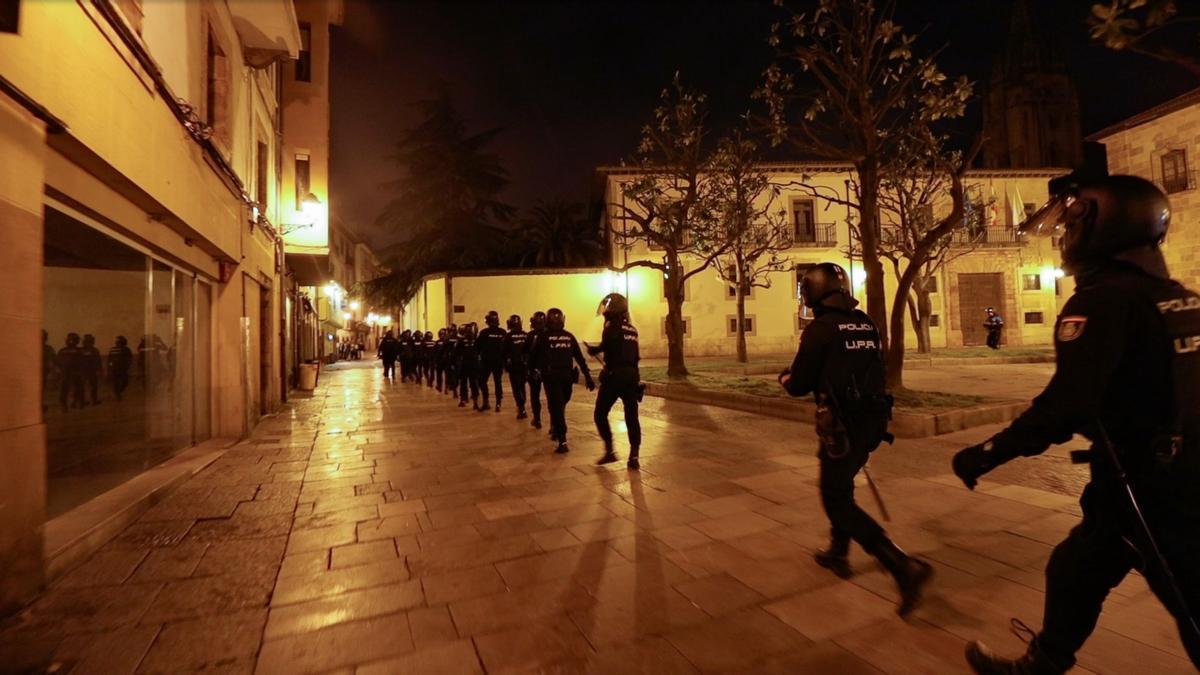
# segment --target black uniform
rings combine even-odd
[[[387,335],[379,343],[378,351],[383,363],[385,378],[395,378],[395,364],[400,352],[400,343],[393,336]]]
[[[478,408],[479,390],[479,373],[480,367],[479,352],[475,336],[458,336],[456,362],[459,385],[459,395],[460,405],[464,405],[468,398],[468,390],[475,408]]]
[[[529,401],[533,418],[532,423],[536,428],[541,428],[542,396],[543,383],[541,365],[535,358],[538,351],[538,344],[544,337],[547,330],[543,329],[531,329],[526,335],[526,362],[529,367],[528,375]]]
[[[883,358],[878,330],[866,314],[853,308],[855,302],[846,296],[834,296],[828,305],[815,309],[816,319],[805,329],[785,387],[790,395],[799,396],[814,392],[819,407],[818,424],[820,470],[819,483],[823,507],[831,523],[832,548],[844,550],[852,538],[867,552],[877,556],[888,541],[882,527],[854,502],[854,478],[886,435],[887,413],[882,414],[850,410],[846,385],[852,385],[868,396],[882,393]]]
[[[1000,348],[1001,338],[1001,333],[1004,323],[1002,318],[996,314],[990,314],[983,324],[987,332],[987,346],[992,349],[997,350]]]
[[[413,368],[415,357],[415,344],[411,334],[400,337],[400,352],[399,356],[401,372],[401,381],[405,381],[414,376]]]
[[[1044,392],[1035,399],[1031,408],[992,440],[992,452],[1000,461],[1038,454],[1080,432],[1098,445],[1090,453],[1091,480],[1080,499],[1084,518],[1053,551],[1048,564],[1044,622],[1036,646],[1064,671],[1075,663],[1075,654],[1094,629],[1106,597],[1135,566],[1179,624],[1183,643],[1193,663],[1200,667],[1200,640],[1184,622],[1184,615],[1135,520],[1128,498],[1104,445],[1106,435],[1120,459],[1147,520],[1194,617],[1200,610],[1200,431],[1200,296],[1172,281],[1123,262],[1112,262],[1095,272],[1077,277],[1077,290],[1064,307],[1056,328],[1056,372]]]
[[[133,354],[127,345],[116,345],[109,350],[107,357],[107,368],[114,395],[117,400],[121,400],[123,393],[129,384],[130,370],[133,360]]]
[[[457,397],[458,389],[458,353],[459,337],[456,333],[448,332],[447,336],[443,345],[442,353],[443,365],[445,371],[446,385],[446,393]]]
[[[480,331],[476,340],[481,360],[480,384],[485,408],[488,406],[489,388],[489,379],[494,380],[494,387],[496,406],[500,404],[503,396],[502,379],[505,361],[507,337],[506,331],[498,326],[489,326]]]
[[[92,405],[99,405],[99,386],[101,373],[103,365],[103,360],[99,351],[95,346],[94,339],[85,338],[83,345],[80,349],[80,358],[81,374]]]
[[[630,323],[608,320],[605,325],[600,346],[589,346],[588,351],[593,355],[603,353],[604,366],[599,377],[599,386],[594,413],[594,419],[599,433],[607,448],[611,449],[613,437],[608,419],[609,412],[618,399],[622,401],[629,438],[631,459],[637,458],[641,440],[641,432],[638,410],[640,388],[638,331]]]
[[[520,329],[508,331],[505,341],[505,361],[508,371],[511,391],[520,415],[524,415],[526,408],[526,384],[528,377],[528,333]]]
[[[540,371],[546,392],[547,404],[550,413],[552,434],[561,443],[565,443],[567,431],[565,416],[565,407],[572,397],[572,390],[577,376],[573,364],[577,364],[586,377],[590,381],[590,373],[584,356],[574,335],[564,329],[554,330],[548,329],[538,336],[532,361]]]
[[[434,384],[435,373],[438,356],[438,341],[431,336],[424,341],[422,367],[427,387],[432,388]]]
[[[446,369],[446,354],[447,342],[445,336],[439,336],[436,341],[433,353],[433,364],[435,372],[436,384],[437,391],[444,392]]]
[[[59,350],[57,356],[57,363],[62,375],[60,394],[60,403],[63,410],[72,407],[81,407],[86,404],[84,397],[83,359],[82,348],[77,345],[69,344]]]

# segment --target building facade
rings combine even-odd
[[[966,178],[971,206],[979,215],[975,232],[958,234],[934,282],[930,335],[932,347],[982,346],[987,338],[982,326],[986,307],[994,307],[1006,320],[1005,342],[1009,345],[1043,345],[1051,343],[1055,318],[1074,286],[1058,269],[1059,257],[1051,241],[1023,240],[1014,230],[1026,214],[1047,200],[1047,180],[1066,171],[1061,169],[973,170]],[[595,314],[596,303],[608,292],[618,291],[629,297],[633,318],[640,330],[643,355],[665,356],[667,305],[660,271],[629,264],[662,257],[644,244],[623,247],[610,235],[610,266],[600,269],[562,270],[509,270],[438,274],[426,279],[405,311],[406,327],[434,331],[448,323],[481,322],[488,310],[523,316],[557,305],[568,313],[568,326],[582,339],[597,340],[603,323]],[[812,264],[833,260],[849,270],[859,297],[865,280],[860,256],[853,251],[847,208],[832,200],[844,197],[851,168],[810,163],[763,165],[774,184],[784,186],[769,209],[782,211],[792,231],[792,247],[785,252],[786,270],[769,275],[769,288],[752,288],[746,300],[746,332],[750,355],[790,353],[795,349],[805,322],[798,300],[799,279]],[[689,278],[684,291],[685,353],[699,357],[736,354],[736,293],[712,268]],[[616,205],[621,202],[622,184],[635,178],[628,168],[605,168],[598,170],[606,209],[602,227],[608,232],[622,228]],[[889,268],[885,284],[889,303],[898,283]],[[948,200],[935,208],[934,217],[944,214],[950,207]],[[917,343],[909,320],[909,346]],[[700,262],[684,258],[685,269]],[[892,214],[883,213],[885,228]],[[803,183],[812,189],[788,187]]]
[[[1164,251],[1172,276],[1192,288],[1200,288],[1200,196],[1197,189],[1197,173],[1193,166],[1200,154],[1200,89],[1196,89],[1092,135],[1087,139],[1103,143],[1106,149],[1109,175],[1126,174],[1141,176],[1154,182],[1168,195],[1172,208],[1171,224],[1164,246]]]
[[[0,314],[8,319],[2,347],[16,357],[0,376],[0,513],[0,614],[16,607],[38,589],[62,542],[47,542],[50,526],[189,447],[243,436],[287,396],[288,292],[281,232],[292,219],[291,193],[284,188],[282,83],[303,50],[301,27],[292,0],[161,2],[98,0],[91,2],[16,2],[16,21],[0,30],[0,254],[14,286],[0,303]]]

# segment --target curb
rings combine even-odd
[[[44,548],[45,582],[48,583],[73,568],[121,532],[152,507],[162,501],[181,484],[206,467],[240,441],[218,438],[199,444],[180,453],[163,463],[47,522],[44,527]]]
[[[702,390],[689,385],[676,385],[646,382],[646,394],[666,399],[708,405],[811,424],[815,415],[815,404],[810,400],[799,400]],[[1030,404],[1021,402],[1004,402],[929,414],[906,412],[895,412],[889,429],[897,438],[925,438],[988,424],[1007,422],[1019,416]]]

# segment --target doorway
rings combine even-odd
[[[958,278],[960,316],[964,346],[981,346],[986,344],[986,332],[984,322],[987,307],[993,307],[1003,319],[1004,314],[1003,301],[1004,275],[1000,273],[959,273]],[[1007,342],[1004,331],[1001,335],[1002,344]]]

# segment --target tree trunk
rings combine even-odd
[[[932,312],[932,304],[930,293],[923,288],[916,291],[917,299],[917,313],[918,319],[916,323],[918,340],[918,350],[922,353],[930,353],[931,349],[930,323],[930,319]]]
[[[668,377],[674,379],[686,379],[688,373],[685,363],[683,345],[684,334],[682,308],[684,300],[682,270],[679,263],[677,254],[671,253],[667,255],[667,267],[665,288],[668,310],[666,328],[668,343]]]
[[[899,279],[891,310],[890,341],[886,351],[886,366],[888,386],[891,390],[903,389],[903,373],[905,349],[905,312],[907,305],[907,299],[912,291],[913,284],[924,257],[918,252],[915,256],[917,260],[911,261]]]
[[[737,332],[737,359],[739,363],[748,363],[748,358],[744,323],[745,317],[745,289],[743,284],[739,281],[736,292]]]
[[[927,353],[927,341],[923,339],[921,328],[921,316],[920,316],[917,303],[913,297],[916,292],[915,290],[907,300],[907,305],[909,313],[909,320],[914,327],[917,339],[917,348],[919,353]]]
[[[879,181],[878,168],[875,161],[869,159],[859,164],[858,171],[861,191],[859,232],[862,249],[862,264],[865,276],[867,313],[876,325],[884,342],[884,349],[887,349],[888,333],[887,327],[888,323],[884,277],[884,269],[879,255],[878,218],[878,185]]]

